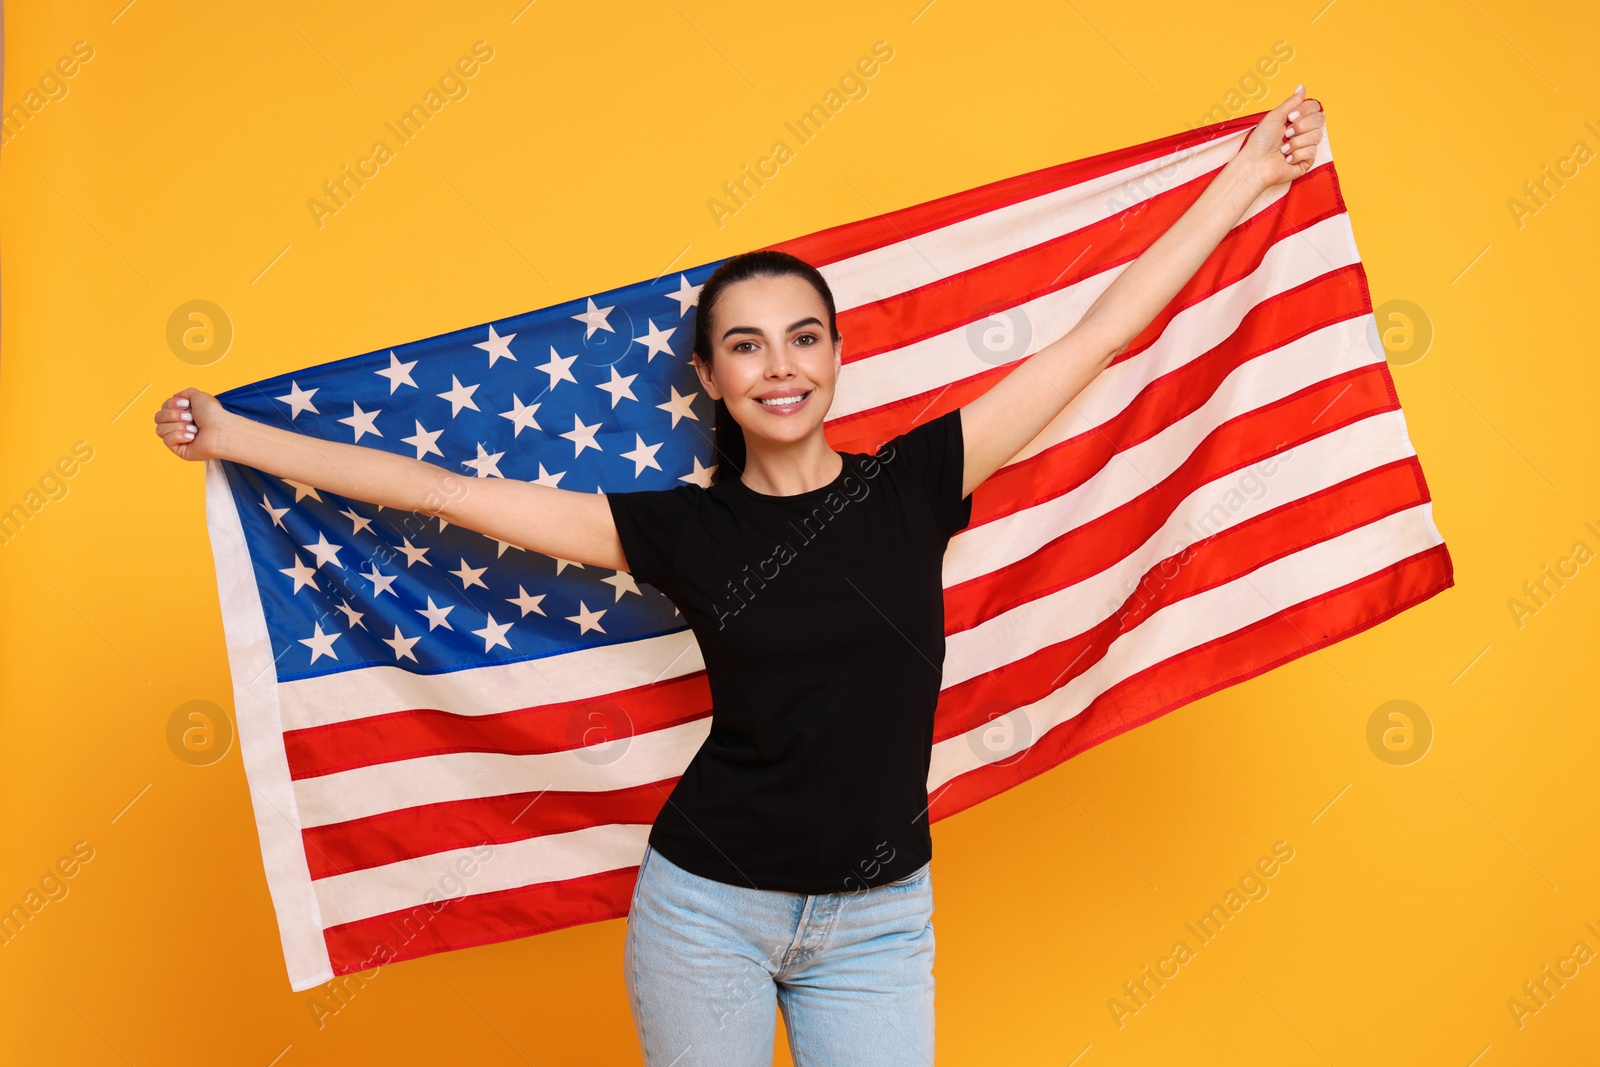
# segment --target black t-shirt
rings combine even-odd
[[[682,611],[702,650],[713,705],[710,734],[680,778],[650,831],[649,843],[676,865],[707,878],[731,884],[804,893],[842,892],[882,884],[910,874],[931,858],[927,788],[934,718],[945,653],[942,560],[949,538],[970,522],[971,498],[961,496],[964,456],[959,407],[892,439],[875,454],[841,453],[844,468],[830,485],[789,497],[760,494],[732,475],[714,485],[606,494],[633,578],[658,588]]]

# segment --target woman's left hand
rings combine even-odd
[[[1318,100],[1304,98],[1304,86],[1299,86],[1291,96],[1276,108],[1266,114],[1245,140],[1236,159],[1251,171],[1261,189],[1266,190],[1290,181],[1309,170],[1322,140],[1325,118]]]

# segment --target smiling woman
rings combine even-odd
[[[623,959],[631,1009],[649,1064],[770,1064],[778,1009],[785,1013],[796,1065],[866,1062],[882,1067],[934,1062],[932,887],[929,777],[946,648],[943,573],[948,542],[973,519],[972,491],[1019,453],[1168,305],[1262,192],[1305,173],[1321,139],[1321,109],[1298,91],[1262,120],[1183,214],[1113,280],[1068,332],[1018,362],[976,396],[893,437],[875,456],[833,450],[824,431],[844,363],[834,293],[815,266],[774,248],[732,256],[699,289],[693,349],[695,374],[716,405],[714,481],[685,477],[674,488],[593,494],[515,479],[475,478],[470,493],[445,494],[454,474],[406,455],[304,435],[232,414],[208,393],[184,389],[156,412],[156,431],[178,457],[240,462],[291,482],[405,511],[430,513],[491,538],[570,561],[624,570],[667,595],[694,633],[712,702],[710,730],[652,821],[629,912]]]

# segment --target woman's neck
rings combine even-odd
[[[741,479],[744,485],[756,492],[771,496],[791,496],[821,488],[836,479],[843,469],[843,458],[827,442],[821,430],[799,441],[791,443],[758,445],[747,436],[746,441],[747,454]]]

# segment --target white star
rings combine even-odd
[[[674,386],[670,386],[672,397],[670,401],[655,406],[661,410],[667,411],[672,415],[671,428],[675,429],[679,419],[684,417],[699,421],[698,416],[691,408],[692,400],[700,394],[696,392],[685,395],[679,393]]]
[[[410,658],[413,662],[417,662],[417,658],[412,651],[412,647],[421,640],[421,636],[414,638],[406,638],[396,624],[395,629],[395,635],[393,639],[383,639],[385,643],[390,645],[394,649],[397,662],[401,657]]]
[[[386,591],[398,599],[398,595],[391,588],[397,577],[384,575],[379,571],[376,562],[369,563],[372,569],[371,573],[360,572],[363,576],[373,583],[374,589],[373,595],[374,599]]]
[[[488,589],[486,585],[480,580],[480,576],[487,571],[487,567],[473,570],[462,557],[460,569],[451,573],[462,581],[464,590],[474,585]]]
[[[409,538],[404,538],[399,550],[406,555],[408,569],[415,563],[420,562],[431,567],[431,563],[425,557],[430,548],[426,547],[419,548],[412,545]]]
[[[430,632],[438,626],[453,630],[446,617],[455,605],[436,606],[429,595],[427,599],[428,608],[424,609],[417,609],[417,613],[424,616],[428,620]]]
[[[489,356],[489,366],[493,367],[498,358],[505,358],[515,361],[517,357],[510,351],[509,342],[515,338],[516,334],[510,334],[503,336],[498,335],[492,323],[489,327],[489,340],[473,345],[487,352]]]
[[[600,422],[585,426],[575,412],[574,417],[575,426],[574,430],[558,435],[573,441],[575,445],[575,457],[581,453],[585,446],[593,448],[598,451],[603,451],[594,439],[594,433],[602,426]]]
[[[336,631],[325,635],[320,628],[320,621],[314,625],[314,635],[307,639],[300,639],[299,643],[306,645],[312,650],[311,663],[314,664],[323,654],[338,660],[337,654],[332,649],[333,642],[342,636]]]
[[[534,595],[527,593],[520,583],[518,589],[519,594],[517,598],[506,598],[508,602],[517,605],[521,610],[524,617],[531,612],[536,612],[545,615],[540,604],[547,594]]]
[[[409,373],[416,366],[418,361],[401,362],[391,349],[391,362],[389,368],[373,372],[387,378],[390,383],[390,392],[391,396],[402,385],[406,385],[416,388],[416,384]]]
[[[665,294],[666,298],[676,300],[679,304],[679,314],[681,318],[691,306],[697,306],[702,285],[690,286],[685,275],[680,274],[680,286],[676,292]]]
[[[527,551],[521,546],[497,539],[495,539],[497,544],[497,558],[501,557],[507,549],[515,549],[521,551]]]
[[[500,413],[502,417],[509,419],[514,422],[514,438],[518,436],[522,428],[542,429],[533,417],[540,404],[524,405],[515,393],[513,393],[514,407],[512,411]]]
[[[452,418],[456,417],[464,406],[476,411],[480,410],[472,399],[472,395],[479,386],[475,384],[470,386],[463,386],[456,376],[452,374],[452,389],[436,395],[440,398],[450,400],[452,407]]]
[[[341,603],[335,608],[347,616],[347,629],[352,629],[357,626],[366,629],[362,620],[365,614],[356,610],[341,597]]]
[[[704,467],[697,455],[693,458],[694,470],[689,474],[679,477],[679,481],[689,482],[710,489],[712,476],[717,466]]]
[[[573,566],[581,569],[585,569],[585,565],[572,560],[568,560],[558,557],[552,557],[556,562],[556,574],[559,576],[567,566]]]
[[[548,472],[541,462],[539,465],[539,476],[534,480],[534,484],[546,485],[554,487],[558,487],[561,479],[568,472],[558,472],[554,473]]]
[[[654,355],[660,353],[673,354],[669,340],[676,327],[669,328],[663,331],[654,326],[653,320],[647,320],[650,329],[645,336],[633,338],[635,342],[643,343],[648,346],[647,357],[647,364],[652,360]]]
[[[415,420],[416,432],[413,436],[401,439],[403,442],[414,446],[418,455],[414,458],[421,459],[430,452],[444,457],[442,452],[435,443],[444,430],[426,431],[419,420]]]
[[[486,628],[472,631],[472,633],[485,639],[485,653],[497,645],[511,649],[512,647],[504,635],[514,625],[513,621],[502,624],[496,623],[491,613],[486,613]]]
[[[272,507],[268,498],[264,492],[261,505],[269,514],[274,524],[280,528],[286,529],[281,519],[291,508],[285,507],[280,509]]]
[[[342,563],[337,559],[337,554],[344,546],[335,545],[327,541],[325,533],[319,531],[318,543],[314,545],[301,545],[304,549],[313,554],[316,560],[316,566],[320,567],[329,563],[342,568]]]
[[[489,454],[480,441],[477,445],[478,456],[474,459],[460,462],[462,466],[472,468],[478,478],[493,477],[504,477],[497,467],[499,459],[505,455],[505,451]]]
[[[632,459],[636,466],[635,475],[636,479],[647,466],[657,469],[662,469],[655,459],[655,452],[661,448],[665,442],[647,446],[643,442],[642,437],[636,433],[636,446],[634,450],[619,454],[624,458]]]
[[[597,308],[592,298],[587,298],[587,311],[570,317],[586,324],[585,340],[591,337],[595,329],[603,329],[609,332],[615,332],[606,320],[610,311],[614,309],[615,305],[602,308]]]
[[[353,524],[352,537],[366,529],[370,530],[372,520],[363,517],[352,508],[340,510],[340,514],[350,519]]]
[[[592,629],[605,633],[604,629],[599,623],[600,618],[605,614],[607,609],[602,609],[598,611],[590,611],[580,599],[580,615],[566,617],[567,621],[572,621],[580,625],[580,636]]]
[[[316,501],[322,502],[317,490],[312,486],[282,477],[283,481],[295,490],[295,498],[294,503],[299,503],[301,499],[307,496]]]
[[[577,382],[570,369],[572,363],[576,361],[578,355],[567,357],[560,357],[552,345],[550,352],[550,360],[545,364],[541,365],[536,368],[545,371],[551,378],[550,386],[552,390],[562,380]]]
[[[320,588],[316,583],[314,575],[315,568],[304,564],[296,553],[294,557],[295,567],[280,569],[280,573],[290,576],[294,581],[294,587],[290,595],[297,594],[303,587],[308,586],[320,592]]]
[[[375,410],[368,412],[363,412],[358,403],[353,403],[354,410],[352,416],[337,421],[342,424],[350,425],[353,429],[355,442],[358,444],[364,434],[369,433],[379,437],[383,436],[380,431],[376,428],[374,420],[381,410]]]
[[[314,405],[311,398],[318,389],[314,388],[308,391],[301,390],[296,382],[291,381],[291,394],[275,397],[279,400],[289,404],[291,408],[291,422],[300,413],[305,410],[320,414],[318,410]]]
[[[611,408],[614,409],[619,401],[624,397],[637,401],[637,397],[633,393],[630,387],[631,383],[638,375],[620,376],[617,372],[615,365],[611,365],[608,369],[612,378],[609,382],[596,384],[596,388],[608,392],[611,397]]]
[[[642,596],[641,592],[638,588],[635,580],[629,572],[619,570],[611,577],[601,579],[602,582],[613,585],[615,592],[615,601],[620,601],[625,594],[629,592]]]

